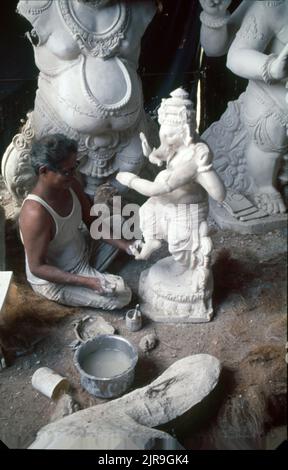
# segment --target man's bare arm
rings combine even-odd
[[[80,286],[93,289],[97,291],[102,292],[101,282],[96,278],[81,276],[67,272],[60,269],[47,263],[46,258],[49,244],[53,236],[53,222],[50,216],[44,208],[35,206],[34,201],[27,201],[22,209],[19,222],[20,228],[30,270],[33,275],[47,281],[56,283]]]

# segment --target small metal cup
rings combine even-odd
[[[134,332],[140,330],[142,326],[142,317],[139,305],[137,305],[135,309],[132,309],[126,312],[126,326],[129,330]]]

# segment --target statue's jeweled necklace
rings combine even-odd
[[[90,31],[83,26],[75,14],[71,6],[71,2],[68,0],[58,0],[57,3],[64,21],[72,33],[81,49],[89,50],[89,54],[98,57],[107,57],[114,54],[124,37],[130,21],[131,13],[131,7],[125,2],[119,2],[116,4],[119,10],[118,18],[111,27],[105,32],[96,32]],[[89,2],[89,6],[93,6],[93,1]],[[99,6],[99,2],[95,1],[95,6]]]
[[[76,0],[80,3],[84,3],[88,4],[92,6],[101,6],[101,4],[103,4],[107,2],[107,0]]]
[[[267,0],[263,1],[264,4],[269,7],[278,6],[279,6],[284,3],[285,0]]]

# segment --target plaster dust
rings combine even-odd
[[[157,347],[149,352],[139,352],[139,361],[136,368],[133,389],[147,385],[177,360],[192,354],[207,353],[215,356],[222,362],[223,370],[213,397],[200,407],[196,406],[192,416],[184,416],[182,422],[164,429],[177,437],[186,449],[254,449],[267,448],[269,441],[275,446],[285,438],[287,376],[285,356],[287,320],[286,315],[286,234],[276,230],[265,235],[238,235],[229,231],[221,232],[213,222],[209,220],[211,235],[215,249],[212,260],[214,279],[214,316],[211,322],[203,324],[166,324],[154,323],[144,319],[142,329],[136,332],[128,331],[125,322],[125,314],[129,308],[110,312],[95,310],[95,315],[99,314],[113,325],[117,333],[128,339],[137,348],[144,335],[153,334],[157,336]],[[17,286],[12,303],[0,322],[0,342],[11,354],[11,365],[0,373],[0,438],[9,448],[26,448],[32,443],[38,430],[52,419],[57,403],[40,394],[31,386],[31,378],[36,369],[43,366],[49,367],[70,381],[72,398],[83,408],[107,402],[92,396],[80,387],[80,377],[73,363],[73,351],[69,346],[75,339],[73,324],[88,313],[83,309],[69,308],[38,298],[25,282],[23,249],[14,223],[11,218],[11,202],[3,186],[1,192],[6,211],[6,259],[7,269],[14,271],[14,281]],[[158,259],[168,255],[164,245],[160,252],[154,253],[149,261],[135,261],[124,255],[120,255],[115,262],[113,270],[122,274],[136,295],[140,273]],[[20,349],[28,352],[16,357],[14,352]],[[275,440],[267,439],[273,434]],[[89,309],[90,316],[94,313]]]

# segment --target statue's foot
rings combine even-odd
[[[135,256],[135,259],[140,260],[147,260],[151,255],[154,251],[158,250],[161,246],[161,242],[160,240],[152,239],[154,240],[149,240],[143,244],[140,254]]]
[[[282,198],[279,192],[273,188],[271,188],[271,191],[267,192],[256,193],[254,196],[255,202],[258,207],[263,210],[267,213],[272,215],[273,214],[284,213],[286,212],[286,208]]]

